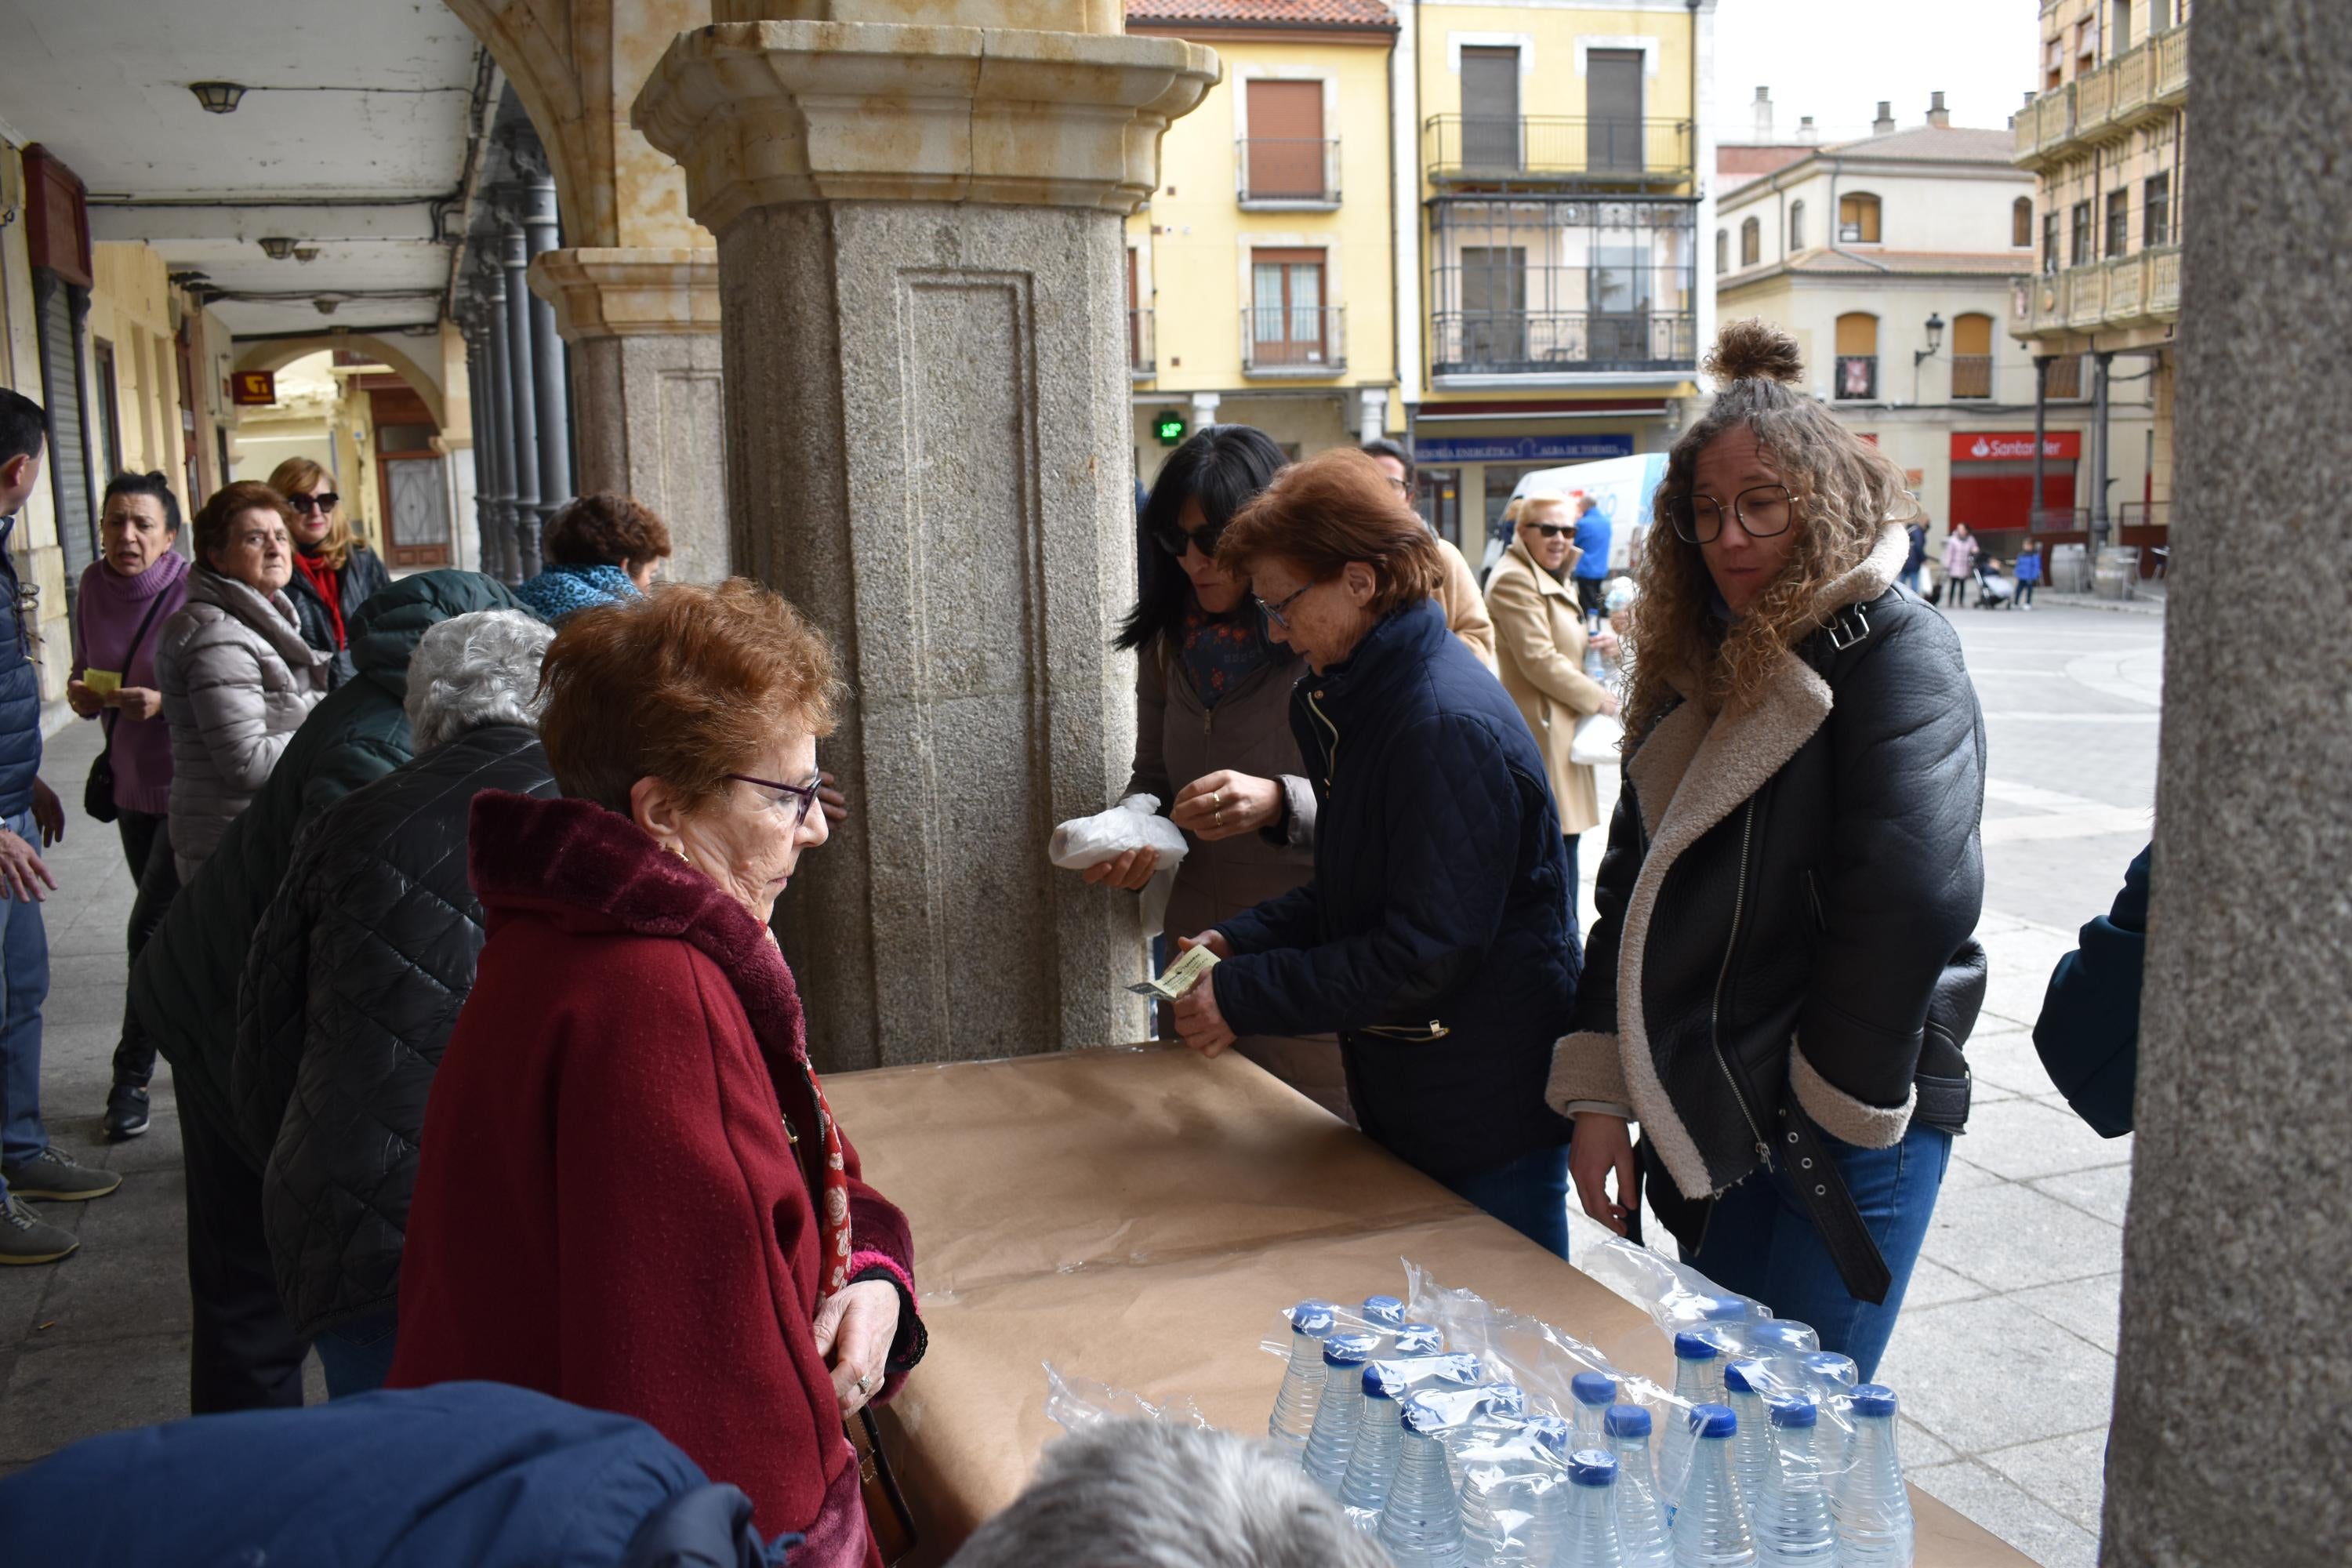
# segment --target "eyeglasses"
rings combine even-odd
[[[1575,531],[1574,524],[1552,524],[1529,522],[1521,525],[1525,530],[1549,538],[1558,538],[1573,534]]]
[[[1315,584],[1308,583],[1276,603],[1270,603],[1253,595],[1254,601],[1265,616],[1276,626],[1286,632],[1290,629],[1290,623],[1285,613],[1288,606]]]
[[[340,495],[335,492],[320,492],[316,496],[294,490],[286,496],[287,503],[297,512],[308,514],[315,510],[321,512],[332,512],[340,503]]]
[[[1755,538],[1769,538],[1786,531],[1793,519],[1793,497],[1785,485],[1775,484],[1753,487],[1739,493],[1732,506],[1744,531]],[[1710,495],[1693,493],[1667,498],[1668,513],[1676,535],[1687,542],[1703,544],[1716,541],[1721,533],[1725,514],[1723,503]]]
[[[1213,559],[1224,527],[1223,523],[1212,523],[1194,532],[1189,532],[1171,521],[1153,530],[1154,542],[1171,557],[1181,560],[1189,547],[1198,547],[1205,559]]]
[[[794,784],[767,780],[739,773],[729,773],[726,778],[781,792],[781,795],[769,803],[774,809],[782,810],[788,798],[798,800],[793,814],[791,830],[797,831],[816,802],[822,782],[822,773],[812,774],[803,784]]]
[[[1413,487],[1407,479],[1391,475],[1384,475],[1387,483],[1402,495],[1411,495]]]

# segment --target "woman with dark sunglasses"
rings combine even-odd
[[[1189,838],[1191,847],[1177,872],[1165,919],[1170,932],[1192,932],[1294,888],[1309,877],[1316,805],[1287,718],[1291,689],[1307,667],[1297,654],[1273,642],[1244,584],[1213,560],[1224,526],[1286,464],[1280,447],[1255,426],[1221,425],[1202,428],[1171,454],[1158,475],[1142,514],[1142,593],[1116,641],[1139,655],[1137,743],[1133,773],[1120,795],[1150,794]],[[1349,1116],[1337,1041],[1330,1037],[1251,1036],[1239,1042],[1240,1052],[1337,1115]],[[1158,868],[1153,852],[1139,849],[1083,873],[1088,880],[1139,891]]]
[[[306,457],[287,458],[272,472],[268,483],[292,508],[290,531],[295,547],[295,571],[286,592],[294,604],[303,638],[310,646],[333,657],[327,672],[331,689],[341,686],[354,668],[349,650],[348,625],[365,600],[390,584],[389,573],[382,558],[357,539],[340,506],[340,497],[321,466]]]

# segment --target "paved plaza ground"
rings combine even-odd
[[[2094,1564],[2112,1384],[2130,1140],[2099,1140],[2056,1097],[2027,1036],[2051,969],[2082,921],[2108,906],[2128,861],[2151,837],[2162,642],[2161,616],[2068,605],[2048,595],[2034,613],[1956,613],[1987,715],[1991,760],[1984,835],[1988,885],[1982,935],[1994,966],[1987,1014],[1967,1050],[1976,1076],[1975,1114],[1957,1150],[1925,1252],[1881,1374],[1903,1397],[1906,1464],[1919,1484],[2052,1568]],[[43,1094],[52,1137],[79,1159],[126,1173],[124,1188],[97,1204],[35,1205],[82,1237],[82,1251],[58,1267],[0,1269],[0,1473],[86,1436],[184,1414],[187,1324],[178,1128],[165,1068],[157,1079],[153,1130],[126,1145],[105,1144],[98,1130],[122,1005],[124,928],[132,891],[113,830],[79,815],[80,783],[98,747],[97,726],[76,722],[52,740],[43,774],[69,805],[68,837],[47,858],[62,886],[47,905],[53,957]],[[1588,876],[1600,859],[1596,837],[1582,858]],[[1580,1245],[1599,1234],[1578,1215]]]

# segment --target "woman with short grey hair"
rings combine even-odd
[[[547,797],[556,790],[536,732],[541,666],[553,632],[540,620],[513,610],[458,615],[426,630],[410,661],[405,709],[417,752],[409,763],[338,803],[308,830],[256,936],[243,984],[232,1089],[247,1144],[270,1151],[263,1179],[263,1221],[280,1294],[296,1331],[314,1342],[334,1398],[380,1387],[391,1363],[402,1244],[427,1093],[448,1034],[473,983],[484,918],[467,879],[467,828],[473,796],[486,789]]]

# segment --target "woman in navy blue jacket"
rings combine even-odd
[[[1250,580],[1273,638],[1303,655],[1310,670],[1293,691],[1290,718],[1319,808],[1313,879],[1198,935],[1223,960],[1175,1010],[1186,1044],[1214,1057],[1241,1035],[1339,1033],[1349,1099],[1364,1131],[1405,1160],[1565,1258],[1568,1123],[1542,1103],[1551,1043],[1574,996],[1582,960],[1565,921],[1568,865],[1542,759],[1515,704],[1488,670],[1452,636],[1433,598],[1444,569],[1432,535],[1367,457],[1336,449],[1288,468],[1226,528],[1218,564]]]

